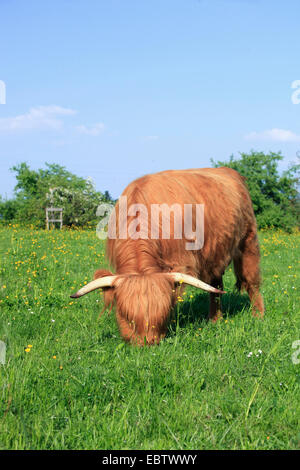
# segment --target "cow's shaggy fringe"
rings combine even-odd
[[[173,170],[145,176],[131,183],[125,190],[122,195],[127,197],[128,206],[140,203],[149,208],[151,204],[197,204],[204,204],[204,244],[201,250],[186,250],[186,239],[174,239],[174,229],[173,218],[171,214],[171,236],[169,240],[161,238],[161,222],[159,228],[160,237],[156,240],[151,240],[150,225],[150,214],[148,222],[149,231],[147,239],[107,239],[107,255],[118,276],[113,287],[104,289],[106,306],[115,302],[117,319],[120,331],[125,340],[142,344],[158,343],[166,333],[169,315],[177,296],[176,286],[167,273],[172,272],[179,272],[192,275],[216,287],[222,288],[222,275],[232,260],[238,287],[246,289],[253,306],[253,314],[264,315],[263,298],[259,292],[260,281],[259,260],[260,259],[255,218],[250,197],[243,178],[235,171],[226,167],[214,169]],[[210,309],[209,318],[214,321],[221,316],[220,295],[210,293]],[[95,278],[105,276],[113,273],[99,269],[95,274]],[[117,232],[118,234],[118,203],[116,209]],[[134,218],[128,217],[128,226]],[[193,219],[193,231],[197,223]]]

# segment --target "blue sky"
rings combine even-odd
[[[11,198],[16,180],[8,168],[25,160],[34,168],[42,167],[45,161],[59,163],[80,176],[93,178],[98,190],[108,190],[117,198],[132,179],[147,173],[173,168],[210,167],[210,159],[227,160],[231,154],[249,150],[281,151],[285,157],[282,170],[296,159],[296,152],[300,150],[300,105],[292,103],[292,93],[298,101],[298,89],[292,89],[292,83],[300,79],[300,2],[295,0],[153,0],[0,0],[0,80],[6,84],[6,104],[0,104],[0,194]]]

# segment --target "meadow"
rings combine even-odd
[[[49,232],[12,225],[0,228],[0,340],[6,344],[6,363],[0,366],[0,449],[289,449],[298,449],[300,444],[299,371],[300,351],[294,348],[300,337],[299,269],[300,265],[299,231],[292,234],[273,231],[260,231],[261,262],[266,313],[263,321],[251,316],[248,297],[235,291],[235,280],[231,267],[226,271],[223,301],[224,319],[215,324],[206,321],[209,295],[189,287],[178,303],[167,336],[159,346],[141,348],[125,344],[120,338],[113,310],[109,316],[106,312],[99,318],[103,305],[102,294],[98,291],[75,301],[68,297],[91,279],[96,268],[107,266],[103,244],[92,230],[54,230]]]

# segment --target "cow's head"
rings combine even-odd
[[[167,325],[170,312],[176,301],[178,294],[178,288],[182,284],[188,284],[206,291],[219,294],[223,292],[203,282],[192,276],[185,274],[172,272],[170,273],[156,272],[142,275],[137,273],[115,275],[108,271],[104,270],[97,270],[93,281],[81,288],[78,292],[70,297],[77,298],[102,287],[104,293],[105,307],[112,305],[116,305],[116,315],[121,335],[125,340],[142,345],[158,343],[165,336],[167,329]]]

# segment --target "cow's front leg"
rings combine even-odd
[[[215,323],[218,319],[222,318],[221,299],[221,295],[219,294],[210,293],[210,309],[208,319]],[[221,278],[215,279],[212,280],[211,285],[221,290],[223,290],[223,283],[222,276]]]

